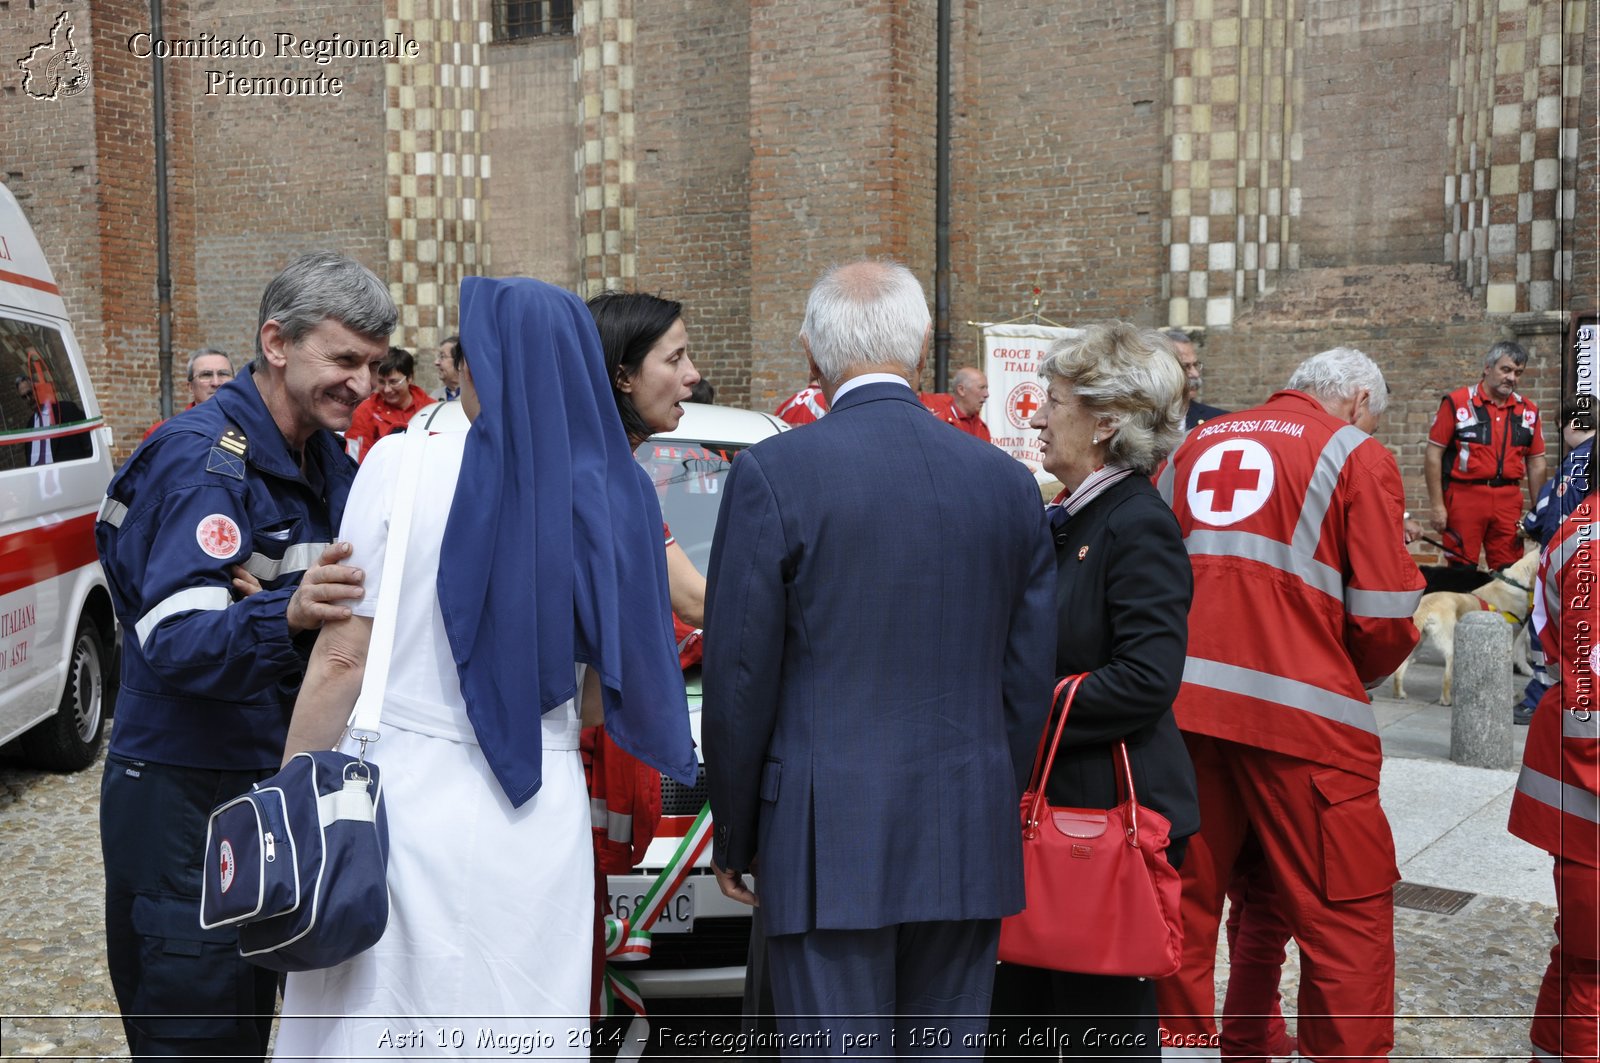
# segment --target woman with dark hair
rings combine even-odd
[[[528,278],[473,278],[462,281],[461,340],[456,353],[469,432],[380,440],[356,477],[340,530],[364,576],[364,595],[348,619],[323,625],[288,730],[286,757],[305,749],[356,746],[342,732],[368,667],[377,599],[400,561],[390,555],[390,525],[406,445],[419,448],[418,499],[449,500],[448,507],[418,504],[412,515],[379,740],[365,754],[382,769],[383,800],[388,809],[390,915],[375,947],[334,968],[289,974],[276,1044],[277,1058],[365,1058],[399,1031],[422,1031],[441,1017],[485,1016],[498,1045],[540,1045],[541,1056],[589,1056],[569,1033],[588,1010],[592,950],[593,873],[590,811],[579,754],[579,690],[603,703],[611,734],[622,748],[686,785],[695,779],[696,765],[667,609],[665,565],[656,545],[660,511],[654,491],[615,421],[597,335],[583,304],[572,294]],[[460,1041],[405,1034],[407,1056],[462,1054]]]
[[[345,435],[348,453],[359,462],[363,462],[377,441],[391,434],[404,432],[410,420],[423,408],[436,401],[414,383],[415,362],[412,354],[403,348],[390,347],[388,353],[378,364],[373,393],[357,406]]]
[[[631,445],[636,448],[652,434],[674,430],[683,416],[682,402],[690,400],[692,388],[701,379],[688,354],[688,334],[681,317],[682,303],[645,293],[607,291],[590,299],[587,304],[599,332],[616,406]],[[668,574],[674,614],[694,629],[703,626],[705,579],[667,531],[666,540]]]

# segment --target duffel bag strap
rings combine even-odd
[[[407,432],[402,446],[397,489],[389,520],[384,569],[360,693],[347,723],[347,734],[360,743],[363,760],[367,743],[378,740],[382,706],[386,692],[417,488],[421,475],[423,449],[430,435],[425,431]]]

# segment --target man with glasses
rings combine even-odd
[[[1171,343],[1186,377],[1185,408],[1185,431],[1191,430],[1208,420],[1221,416],[1227,411],[1198,402],[1198,397],[1203,384],[1203,365],[1199,359],[1192,337],[1181,329],[1171,328],[1162,331]]]
[[[192,398],[186,409],[190,409],[211,398],[220,388],[234,378],[234,370],[230,358],[225,352],[209,347],[201,347],[189,357],[187,379]],[[147,438],[165,421],[158,421],[149,427],[142,438]]]

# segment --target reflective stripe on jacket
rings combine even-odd
[[[1365,686],[1393,672],[1420,637],[1411,619],[1425,582],[1403,543],[1403,488],[1393,455],[1368,434],[1329,415],[1314,398],[1298,391],[1279,391],[1261,407],[1215,419],[1190,433],[1156,481],[1183,528],[1196,580],[1184,681],[1175,708],[1180,728],[1378,777],[1382,750]]]
[[[1600,867],[1600,690],[1596,687],[1600,666],[1600,608],[1596,585],[1600,580],[1600,506],[1591,495],[1562,523],[1541,561],[1540,590],[1548,619],[1541,636],[1547,662],[1559,662],[1558,679],[1541,700],[1530,727],[1509,821],[1511,833],[1559,857]]]

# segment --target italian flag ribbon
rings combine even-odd
[[[671,858],[657,875],[638,906],[628,919],[607,913],[604,920],[605,947],[607,959],[601,1008],[602,1017],[612,1017],[625,1008],[635,1014],[618,1053],[618,1060],[637,1059],[648,1036],[645,1005],[637,987],[621,970],[617,964],[647,959],[652,951],[652,928],[666,903],[678,890],[709,843],[712,821],[708,801],[701,809]]]

